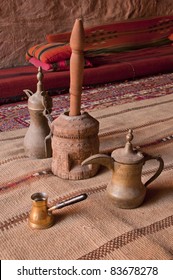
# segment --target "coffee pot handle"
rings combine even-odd
[[[146,154],[145,155],[145,160],[144,165],[146,161],[151,160],[157,160],[159,162],[159,166],[156,172],[155,173],[144,185],[146,187],[160,175],[164,167],[164,163],[163,159],[159,156],[153,156]]]
[[[86,199],[88,197],[86,193],[82,194],[81,194],[77,196],[76,196],[64,201],[57,204],[49,208],[48,207],[48,211],[52,211],[58,209],[60,209],[67,206],[74,204]]]

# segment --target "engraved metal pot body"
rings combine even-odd
[[[30,117],[30,125],[25,135],[24,139],[24,143],[25,153],[28,157],[35,158],[46,158],[47,149],[45,141],[46,137],[48,136],[50,132],[50,128],[48,124],[47,118],[43,115],[43,110],[34,110],[27,108],[29,109]],[[48,148],[51,149],[51,146]]]
[[[48,212],[47,202],[48,198],[46,194],[44,193],[36,193],[31,196],[32,202],[32,206],[31,211],[29,215],[29,224],[31,228],[38,229],[44,229],[52,226],[54,222],[54,217],[52,213],[53,212]]]
[[[113,171],[111,180],[108,184],[107,189],[107,193],[114,203],[114,204],[120,208],[133,208],[137,207],[142,204],[146,194],[146,184],[143,184],[141,180],[142,172],[143,162],[131,165],[114,162],[114,166],[112,170]]]
[[[110,156],[102,154],[98,154],[88,158],[82,163],[83,165],[90,164],[100,164],[105,166],[112,171],[112,176],[110,181],[108,184],[106,192],[116,206],[120,208],[135,208],[141,205],[145,197],[146,193],[146,187],[159,176],[162,171],[164,166],[164,162],[160,156],[153,156],[145,154],[133,149],[131,142],[133,138],[132,131],[130,130],[127,136],[127,142],[125,148],[114,150]],[[155,173],[146,183],[142,183],[141,176],[142,178],[142,171],[144,164],[149,160],[157,160],[159,163],[159,167]]]

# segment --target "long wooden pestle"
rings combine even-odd
[[[73,27],[70,39],[70,46],[72,50],[72,52],[70,60],[70,107],[69,116],[76,116],[82,114],[80,113],[81,107],[81,99],[82,89],[83,79],[84,59],[84,54],[83,54],[85,42],[85,36],[82,19],[78,19],[77,18]]]

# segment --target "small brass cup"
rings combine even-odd
[[[35,193],[31,196],[32,202],[32,206],[31,211],[29,215],[29,226],[34,229],[45,229],[51,227],[54,223],[54,216],[52,213],[53,210],[60,209],[62,208],[81,201],[87,198],[87,194],[82,194],[71,198],[65,201],[63,201],[55,205],[50,208],[47,207],[47,202],[48,198],[47,194],[43,192],[38,192],[40,193]]]
[[[44,229],[48,228],[53,225],[54,221],[54,217],[52,213],[49,211],[48,210],[47,203],[48,197],[45,192],[41,192],[39,193],[34,193],[31,197],[31,198],[33,202],[31,211],[29,217],[29,224],[32,228],[37,229]]]

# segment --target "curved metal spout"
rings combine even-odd
[[[34,94],[31,90],[27,89],[23,90],[26,95],[28,96],[28,98]]]
[[[97,154],[92,156],[91,156],[82,162],[82,165],[93,164],[99,164],[107,167],[108,169],[113,170],[114,170],[114,159],[110,156],[103,154]]]

